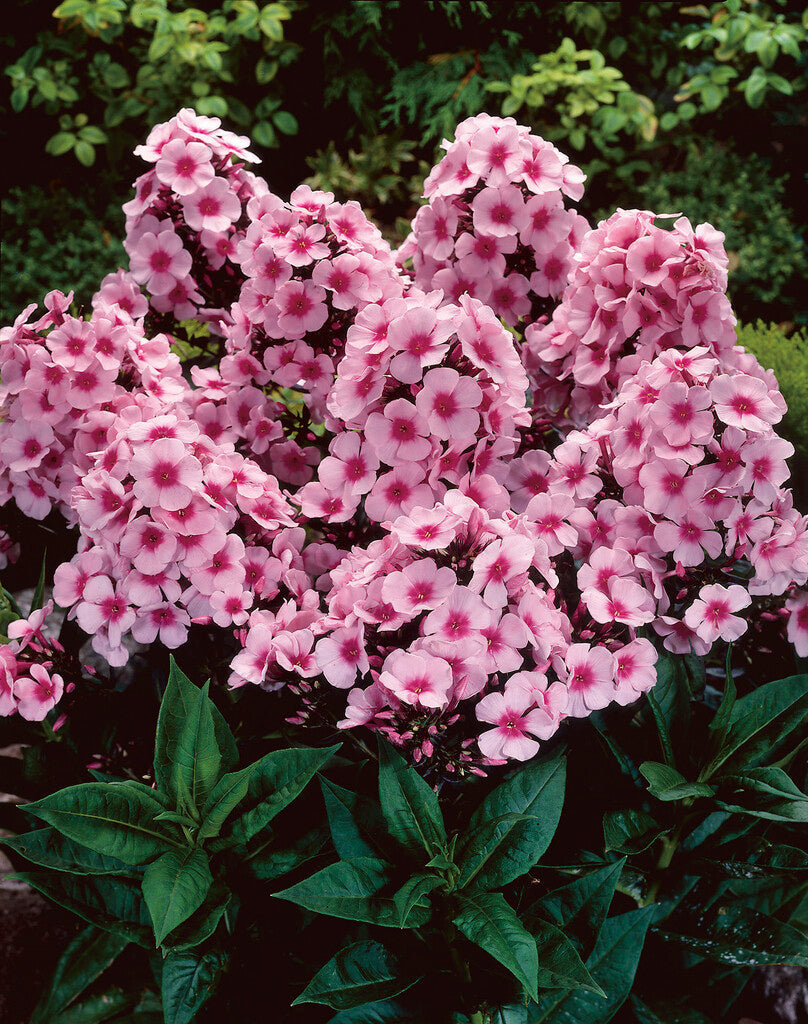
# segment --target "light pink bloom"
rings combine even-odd
[[[672,552],[675,560],[685,566],[693,566],[701,564],[706,554],[713,558],[717,558],[723,550],[723,542],[721,536],[714,528],[716,524],[702,511],[695,508],[678,517],[674,523],[664,520],[654,527],[654,537],[663,552]]]
[[[718,583],[700,588],[699,596],[687,610],[684,617],[685,624],[697,634],[705,643],[712,644],[719,638],[727,642],[734,642],[747,630],[747,623],[744,619],[731,613],[751,605],[751,597],[745,589],[738,585],[723,586]]]
[[[566,672],[565,680],[569,690],[569,702],[567,713],[573,717],[586,717],[591,711],[606,707],[615,697],[615,658],[605,647],[592,647],[584,643],[574,643],[568,648],[564,661]]]
[[[29,721],[42,721],[61,698],[64,687],[61,675],[49,673],[42,665],[32,664],[24,666],[29,676],[21,675],[14,680],[14,694],[17,700],[16,709],[22,717]]]
[[[782,419],[782,413],[775,405],[769,395],[769,389],[765,382],[756,377],[741,373],[718,375],[710,385],[710,392],[715,403],[715,410],[720,419],[728,425],[757,432],[767,432],[771,425]]]
[[[396,650],[386,658],[378,682],[405,703],[431,709],[444,707],[448,702],[453,680],[451,669],[447,662],[440,658],[420,653],[412,654],[400,650]]]
[[[186,610],[168,602],[160,602],[139,608],[136,621],[132,624],[132,634],[139,643],[151,644],[159,637],[160,642],[168,649],[176,649],[186,642],[191,621],[190,617]]]
[[[500,187],[487,186],[472,200],[471,205],[474,229],[479,234],[498,237],[518,234],[527,225],[527,215],[521,190],[513,184],[505,184]]]
[[[657,652],[649,640],[638,637],[615,652],[616,671],[615,676],[616,690],[613,697],[618,704],[625,705],[631,703],[652,688],[656,682],[656,674],[655,665],[658,659]]]
[[[808,592],[803,591],[797,593],[786,601],[785,608],[790,612],[787,629],[787,635],[790,642],[794,645],[797,655],[803,658],[808,657]]]
[[[472,593],[482,593],[485,601],[491,608],[500,608],[506,604],[508,598],[507,583],[526,572],[532,563],[536,548],[535,542],[525,536],[515,535],[505,540],[494,540],[474,560],[472,578],[468,586]]]
[[[479,596],[462,586],[456,586],[441,605],[427,615],[422,624],[422,629],[425,636],[436,635],[440,638],[448,641],[461,640],[474,635],[491,625],[493,618],[492,610]]]
[[[155,172],[161,183],[167,186],[179,196],[187,196],[208,184],[214,178],[214,171],[211,161],[211,149],[202,143],[175,138],[164,145],[155,166]]]
[[[116,589],[108,576],[93,576],[85,585],[82,600],[76,607],[77,621],[85,633],[94,634],[103,628],[108,636],[111,647],[116,648],[120,646],[122,634],[130,629],[135,620],[135,612],[128,604],[128,597],[120,586]]]
[[[601,623],[620,622],[635,628],[653,621],[655,614],[655,606],[652,596],[641,586],[633,580],[614,575],[610,577],[603,590],[590,589],[583,592],[583,598],[591,615],[596,621]]]
[[[539,744],[535,738],[548,739],[558,728],[558,718],[553,718],[544,707],[536,707],[536,698],[531,688],[517,685],[508,685],[504,693],[489,693],[480,700],[475,709],[477,717],[480,721],[492,724],[496,728],[483,731],[478,741],[481,752],[491,760],[513,759],[521,761],[529,760],[539,751]]]
[[[470,438],[475,435],[480,421],[479,414],[475,411],[482,401],[482,392],[479,385],[472,379],[460,376],[456,370],[449,368],[439,368],[428,371],[424,379],[424,385],[416,397],[416,407],[419,413],[427,422],[433,434],[440,439]]]
[[[126,528],[119,545],[121,553],[131,559],[136,569],[146,575],[152,575],[162,572],[172,560],[177,548],[177,538],[164,528],[145,517],[138,517]]]
[[[438,569],[433,559],[427,558],[412,563],[399,572],[395,572],[385,577],[382,586],[382,596],[396,611],[411,617],[422,611],[435,609],[441,604],[457,583],[456,573],[450,568],[445,566]]]
[[[365,648],[362,624],[358,622],[355,626],[338,629],[328,636],[322,638],[316,643],[315,654],[320,670],[330,684],[340,689],[347,689],[355,683],[357,672],[362,676],[369,671],[369,664]]]
[[[149,291],[155,295],[166,295],[182,280],[189,274],[192,266],[192,255],[184,248],[181,238],[170,228],[165,228],[158,233],[146,232],[139,238],[135,249],[131,254],[130,263],[132,276],[138,283],[147,284]]]
[[[178,439],[163,438],[141,448],[134,455],[130,464],[130,471],[135,479],[133,490],[137,498],[147,507],[158,506],[169,511],[177,511],[189,505],[194,495],[201,492],[203,480],[202,466],[196,458],[188,453],[186,445]]]

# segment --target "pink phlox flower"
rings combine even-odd
[[[164,145],[155,166],[155,173],[160,182],[180,196],[187,196],[206,186],[214,178],[214,171],[211,161],[211,150],[203,143],[175,138]]]
[[[575,506],[574,500],[565,494],[550,495],[546,493],[540,493],[531,499],[525,511],[525,518],[534,526],[536,534],[547,545],[547,553],[551,556],[557,555],[567,548],[573,548],[578,538],[577,530],[567,520]]]
[[[492,672],[509,673],[520,669],[525,659],[520,652],[529,645],[530,638],[529,631],[523,620],[513,613],[508,612],[497,622],[480,631],[486,643],[485,658],[487,671]]]
[[[277,239],[274,245],[275,253],[293,267],[300,267],[309,265],[316,260],[322,260],[330,255],[330,250],[328,244],[322,241],[326,233],[325,226],[319,223],[315,223],[308,226],[301,224],[291,229],[283,238]],[[316,285],[324,282],[315,278]]]
[[[283,336],[291,340],[301,338],[306,334],[320,329],[328,319],[329,314],[325,300],[327,292],[310,280],[300,281],[290,280],[277,289],[274,299],[278,309],[278,329]]]
[[[788,640],[793,644],[797,655],[803,658],[808,657],[808,592],[801,591],[788,598],[785,603],[785,607],[789,614],[787,629]]]
[[[54,603],[50,600],[42,607],[34,611],[26,618],[22,618],[9,623],[6,630],[8,639],[18,641],[20,645],[18,653],[24,649],[41,631],[46,620],[53,611]]]
[[[450,368],[439,368],[428,371],[424,379],[424,385],[416,397],[416,407],[419,413],[427,422],[433,434],[437,437],[443,439],[472,437],[476,432],[480,421],[479,414],[476,409],[482,401],[482,390],[474,380],[461,376],[457,371]]]
[[[318,469],[318,478],[330,491],[339,491],[347,487],[355,494],[364,494],[370,491],[376,480],[376,473],[379,467],[379,461],[368,444],[362,444],[359,434],[353,432],[345,432],[337,436],[329,446],[329,455],[320,462]]]
[[[156,233],[146,232],[138,239],[136,247],[131,254],[130,263],[132,276],[138,283],[145,284],[153,295],[165,295],[173,289],[178,281],[183,280],[190,272],[192,265],[192,256],[183,246],[182,239],[170,228],[165,228]]]
[[[494,621],[494,614],[490,606],[479,596],[466,587],[457,585],[450,593],[443,603],[424,618],[422,625],[423,636],[437,635],[440,639],[449,641],[460,640],[479,633]]]
[[[782,414],[770,397],[768,387],[764,381],[743,373],[717,375],[710,384],[710,392],[715,403],[715,411],[719,418],[727,424],[744,430],[762,433],[768,432],[770,426],[782,419]]]
[[[526,685],[514,676],[517,682],[506,684],[505,693],[489,693],[480,700],[475,709],[478,720],[496,726],[481,733],[478,742],[480,749],[484,756],[495,761],[510,759],[525,761],[535,756],[539,749],[539,744],[535,738],[546,739],[556,731],[559,722],[545,708],[543,698],[540,707],[536,707],[536,685]],[[520,677],[532,676],[534,673],[519,673]]]
[[[177,547],[177,538],[164,528],[147,517],[141,516],[129,524],[123,534],[119,543],[119,547],[121,554],[131,559],[136,569],[148,576],[161,572],[173,560]]]
[[[458,517],[441,505],[430,508],[417,506],[412,508],[408,514],[397,518],[390,524],[391,533],[403,544],[424,550],[438,550],[447,547],[455,538],[460,521]]]
[[[651,227],[651,233],[631,243],[626,253],[626,268],[639,285],[655,287],[661,284],[668,275],[668,265],[670,261],[679,258],[681,254],[681,246],[674,235],[661,229]]]
[[[470,171],[484,178],[489,185],[498,186],[511,182],[521,169],[529,151],[529,145],[523,137],[524,130],[513,124],[502,122],[489,124],[478,129],[470,138],[466,162]]]
[[[536,550],[535,542],[526,536],[515,535],[504,539],[492,541],[474,560],[472,578],[469,584],[470,593],[482,593],[485,602],[492,608],[501,608],[508,602],[508,583],[527,572],[532,563]]]
[[[385,577],[382,586],[382,598],[393,606],[396,611],[411,616],[425,610],[432,610],[440,606],[456,585],[457,579],[453,570],[448,567],[438,568],[434,560],[429,557],[412,563],[401,570]]]
[[[439,318],[435,310],[424,308],[413,308],[391,324],[388,334],[388,343],[391,349],[397,352],[390,364],[390,372],[401,382],[411,384],[421,380],[424,368],[441,361],[448,348],[447,341],[455,331],[451,321]]]
[[[108,576],[98,575],[90,578],[85,585],[81,601],[76,608],[76,617],[81,628],[88,634],[96,634],[103,628],[112,648],[118,648],[121,644],[121,636],[130,629],[135,620],[135,613],[129,604],[129,597],[121,583],[116,588]]]
[[[699,596],[685,612],[684,623],[709,645],[720,639],[729,642],[734,642],[747,630],[747,624],[744,619],[731,613],[751,605],[751,597],[745,589],[738,585],[723,586],[717,583],[700,588]]]
[[[431,488],[424,480],[424,471],[419,464],[405,462],[400,464],[388,473],[379,476],[371,491],[365,499],[365,512],[374,521],[381,522],[409,512],[417,506],[428,506],[434,503],[434,496]]]
[[[657,679],[655,666],[658,659],[657,651],[649,640],[642,638],[637,638],[617,650],[614,655],[616,668],[615,677],[616,689],[614,700],[621,705],[630,704],[653,687]]]
[[[203,477],[202,466],[196,458],[187,453],[186,447],[179,439],[161,438],[149,445],[141,447],[134,454],[130,464],[130,471],[135,480],[133,489],[136,497],[147,507],[157,506],[170,511],[176,511],[187,506],[195,494],[202,490]]]
[[[36,468],[42,463],[55,436],[54,432],[46,422],[39,421],[27,422],[18,419],[12,426],[10,433],[6,434],[2,443],[3,450],[2,461],[7,468],[16,472],[22,472]]]
[[[337,722],[337,728],[344,729],[370,724],[387,704],[387,698],[379,686],[375,684],[363,689],[359,687],[352,688],[348,694],[345,718]]]
[[[435,709],[443,707],[448,703],[453,683],[452,671],[448,663],[440,658],[420,653],[408,653],[397,649],[386,658],[378,682],[405,703],[424,708]]]
[[[570,645],[563,660],[563,667],[559,667],[569,690],[569,702],[567,713],[573,717],[586,717],[592,711],[606,707],[615,697],[615,658],[605,647],[592,647],[584,643],[575,643]]]
[[[582,597],[590,613],[595,621],[603,623],[619,622],[634,628],[652,622],[656,614],[654,600],[646,589],[633,580],[615,575],[610,577],[603,589],[591,588],[583,591]]]
[[[181,201],[184,217],[189,227],[195,231],[209,230],[216,232],[226,231],[241,215],[241,203],[237,195],[233,192],[231,184],[223,177],[215,177],[202,187],[183,197]]]
[[[410,462],[419,462],[426,458],[432,450],[432,443],[428,436],[430,432],[428,424],[412,403],[400,397],[385,405],[383,413],[372,413],[368,418],[365,432],[368,444],[374,448],[378,457],[392,467],[399,460]]]
[[[186,642],[191,621],[188,612],[174,603],[164,601],[145,605],[138,609],[137,618],[132,627],[132,634],[139,643],[152,644],[157,638],[167,649],[176,649]]]
[[[336,629],[333,633],[318,640],[315,650],[316,659],[322,673],[330,684],[340,689],[346,689],[354,685],[358,672],[363,677],[369,670],[369,663],[365,647],[364,628],[360,622],[352,626]]]
[[[29,721],[42,721],[53,707],[59,702],[64,690],[64,681],[59,674],[49,672],[44,666],[37,664],[25,665],[28,675],[18,676],[14,682],[14,695],[16,699],[16,708],[21,717]]]
[[[277,663],[282,669],[304,678],[310,678],[318,675],[320,671],[313,651],[314,637],[310,629],[298,629],[293,631],[281,631],[274,639],[274,651]]]
[[[247,622],[249,615],[249,610],[253,603],[254,598],[252,593],[248,590],[227,592],[218,589],[209,596],[210,604],[213,611],[212,618],[216,624],[225,627],[231,625],[241,626]]]
[[[505,184],[501,186],[487,186],[472,200],[471,206],[474,229],[478,234],[499,237],[518,234],[527,224],[527,215],[521,191],[515,184]]]
[[[701,564],[706,554],[715,559],[722,553],[723,541],[720,535],[714,528],[716,522],[697,506],[687,512],[673,517],[674,521],[662,520],[654,529],[654,537],[662,551],[672,552],[674,560],[687,567]]]

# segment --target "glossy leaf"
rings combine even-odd
[[[531,919],[537,915],[557,925],[568,936],[579,944],[581,949],[587,954],[591,951],[608,913],[625,861],[625,857],[615,862],[581,877],[548,893],[532,905],[528,913]]]
[[[760,966],[770,964],[786,964],[808,968],[808,938],[796,928],[744,906],[718,904],[702,914],[674,914],[657,933],[662,939],[675,942],[706,958],[733,965]]]
[[[360,856],[376,856],[379,851],[379,837],[387,830],[378,804],[361,795],[344,788],[325,778],[321,778],[320,783],[323,794],[332,840],[335,848],[342,860]]]
[[[340,861],[325,868],[293,886],[274,895],[279,898],[292,902],[314,912],[345,919],[367,922],[389,927],[399,927],[399,914],[396,905],[391,897],[379,897],[379,893],[389,885],[391,878],[389,865],[377,858],[360,857],[347,861]]]
[[[140,788],[104,783],[87,783],[66,788],[31,804],[26,805],[26,810],[50,824],[64,835],[100,854],[113,857],[129,865],[145,864],[178,844],[167,831],[170,826],[162,827],[153,820],[165,807],[146,787]]]
[[[83,875],[132,874],[130,866],[115,858],[98,853],[68,838],[50,825],[21,835],[4,838],[2,843],[22,856],[27,860],[42,867]]]
[[[800,790],[785,772],[775,767],[750,768],[749,770],[722,779],[722,790],[719,794],[719,805],[726,810],[771,820],[808,823],[808,796]]]
[[[198,839],[210,838],[218,835],[227,819],[246,796],[251,777],[258,769],[258,762],[240,771],[226,774],[219,779],[200,814],[202,821],[198,834]]]
[[[644,851],[658,838],[670,830],[660,825],[653,817],[644,811],[632,808],[623,811],[607,812],[603,821],[604,842],[606,851],[615,851],[627,854],[635,854]]]
[[[269,753],[258,762],[255,771],[250,774],[245,804],[250,808],[234,822],[229,839],[234,843],[245,843],[262,829],[282,810],[297,797],[317,773],[340,747],[336,745],[328,748],[295,748]]]
[[[538,955],[535,940],[526,930],[513,910],[500,893],[464,892],[458,895],[459,912],[454,918],[454,923],[464,936],[502,964],[521,983],[532,998],[537,997]]]
[[[466,833],[459,851],[459,862],[460,874],[457,884],[459,888],[472,884],[477,876],[484,868],[488,861],[496,852],[502,842],[502,825],[537,820],[535,815],[518,814],[514,813],[501,816],[480,822]]]
[[[111,964],[128,944],[128,938],[90,926],[77,935],[68,945],[58,962],[48,987],[34,1010],[29,1024],[45,1024],[67,1007]]]
[[[584,989],[602,994],[601,990],[588,971],[575,947],[567,936],[558,928],[546,922],[539,922],[537,926],[531,929],[536,941],[539,965],[538,976],[538,984],[540,988]]]
[[[396,999],[389,999],[369,1003],[362,1006],[341,1011],[329,1020],[329,1024],[424,1024],[423,1015],[404,1005]]]
[[[156,944],[160,945],[166,935],[185,921],[201,906],[212,883],[212,879],[207,854],[199,847],[188,847],[184,849],[170,851],[148,866],[144,874],[142,885],[143,894],[153,922]]]
[[[140,884],[133,880],[107,876],[90,878],[51,872],[19,873],[17,876],[47,897],[89,923],[120,935],[145,947],[153,946],[151,922],[141,891]]]
[[[436,793],[391,745],[380,739],[379,744],[379,795],[382,812],[387,822],[389,833],[411,854],[422,859],[424,852],[430,856],[446,845],[447,836]]]
[[[445,885],[445,881],[440,875],[427,873],[417,873],[407,880],[393,896],[399,915],[399,925],[407,928],[413,910],[428,894]]]
[[[549,845],[558,824],[564,799],[565,775],[565,763],[562,758],[548,762],[531,764],[519,770],[485,798],[473,814],[468,827],[473,829],[483,822],[513,814],[531,816],[530,821],[503,820],[488,845],[485,861],[476,875],[475,884],[483,888],[494,889],[505,885],[524,874],[537,863]]]
[[[714,788],[703,783],[689,783],[684,776],[674,768],[669,765],[647,761],[640,765],[640,771],[649,783],[649,791],[651,795],[662,801],[670,801],[703,796],[711,796],[714,792]]]
[[[645,941],[646,933],[654,912],[654,907],[645,907],[608,919],[603,925],[594,949],[586,962],[587,969],[605,994],[605,998],[595,993],[580,990],[563,993],[549,993],[540,999],[537,1006],[529,1008],[528,1018],[529,1024],[607,1024],[629,995]]]
[[[165,1024],[191,1024],[198,1012],[214,991],[225,962],[223,954],[213,950],[203,954],[188,951],[169,954],[163,962],[162,975],[162,998]]]
[[[338,1010],[348,1009],[395,996],[407,990],[419,980],[419,976],[411,977],[397,956],[375,941],[365,940],[347,947],[336,954],[315,976],[301,995],[296,998],[292,1005],[303,1003],[320,1003]]]

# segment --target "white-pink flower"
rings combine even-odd
[[[400,700],[408,704],[432,709],[443,707],[447,704],[452,686],[452,672],[448,663],[441,658],[419,653],[411,654],[397,649],[387,657],[378,681]]]
[[[751,597],[743,587],[734,584],[727,587],[717,584],[701,587],[699,596],[687,610],[684,617],[685,624],[697,634],[704,642],[711,644],[720,638],[727,642],[734,642],[747,630],[747,622],[742,618],[731,613],[751,605]]]

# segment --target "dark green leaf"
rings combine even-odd
[[[703,783],[691,783],[679,772],[669,765],[656,762],[646,761],[640,765],[640,771],[649,783],[649,791],[651,795],[662,801],[673,801],[688,798],[703,796],[711,796],[714,792],[714,788]]]
[[[48,826],[22,835],[4,838],[1,842],[35,864],[56,870],[87,875],[122,874],[131,874],[131,868],[120,860],[100,854],[64,836],[55,828]]]
[[[226,774],[218,781],[201,812],[202,823],[198,833],[198,840],[217,836],[229,815],[246,796],[251,777],[259,769],[260,761],[240,771]]]
[[[26,811],[46,821],[66,836],[100,854],[114,857],[130,866],[146,863],[178,844],[153,820],[164,808],[162,804],[145,786],[141,789],[124,785],[97,783],[86,783],[67,788],[26,806]]]
[[[640,999],[636,995],[632,995],[631,1000],[632,1009],[639,1024],[714,1024],[713,1018],[707,1016],[691,1005],[688,998],[677,1000],[656,1000],[650,1005]]]
[[[119,1014],[129,1009],[133,1008],[138,999],[137,993],[127,992],[118,987],[111,987],[104,992],[94,995],[78,1004],[71,1005],[68,1009],[54,1017],[48,1018],[48,1024],[101,1024],[115,1018],[116,1022],[120,1020]]]
[[[799,789],[786,773],[779,768],[769,767],[759,767],[722,778],[718,804],[726,810],[776,821],[808,822],[808,796]]]
[[[35,611],[43,607],[44,599],[46,576],[47,549],[43,553],[42,563],[37,585],[34,592],[30,609],[29,616]]]
[[[273,895],[304,907],[314,912],[345,919],[361,921],[389,927],[400,927],[398,908],[391,897],[379,897],[379,893],[390,884],[390,865],[376,858],[360,857],[347,861],[340,861],[325,868],[297,884]]]
[[[674,764],[676,754],[685,744],[691,715],[690,703],[696,684],[693,677],[697,667],[690,660],[661,651],[656,665],[657,681],[647,697],[658,729],[662,751],[666,762]]]
[[[235,911],[238,907],[238,901],[223,882],[217,880],[211,887],[202,905],[184,922],[167,935],[162,944],[165,949],[178,951],[190,949],[200,944],[213,934],[226,911]]]
[[[797,929],[744,906],[726,905],[719,903],[707,912],[687,915],[674,913],[665,923],[665,927],[657,930],[657,934],[667,941],[673,941],[706,958],[729,964],[756,966],[770,964],[785,964],[808,967],[808,938]]]
[[[485,798],[472,816],[469,826],[472,830],[486,820],[500,818],[508,814],[531,815],[533,819],[526,821],[503,821],[499,827],[497,839],[492,841],[484,863],[476,877],[476,885],[491,889],[503,886],[524,874],[537,863],[549,845],[558,824],[564,799],[565,777],[565,763],[563,758],[548,762],[531,764],[519,770]]]
[[[151,923],[138,881],[108,876],[90,878],[51,872],[22,873],[17,876],[43,894],[89,923],[120,935],[145,947],[153,946]]]
[[[166,935],[185,921],[201,906],[212,883],[212,879],[207,856],[200,846],[168,851],[147,867],[143,878],[142,889],[153,922],[156,944],[160,945]]]
[[[129,942],[125,937],[89,926],[72,940],[60,958],[47,990],[38,1003],[31,1018],[30,1024],[45,1024],[56,1014],[60,1013],[88,987],[113,962]]]
[[[244,800],[250,808],[234,822],[229,839],[234,843],[245,843],[268,824],[277,814],[297,797],[317,773],[340,747],[336,745],[328,748],[295,748],[277,751],[265,755],[255,766],[255,771],[250,774],[247,795]]]
[[[604,842],[606,851],[615,851],[627,854],[636,854],[646,849],[658,838],[670,830],[660,825],[651,815],[641,810],[632,808],[624,811],[607,812],[603,821]]]
[[[444,879],[439,875],[427,873],[419,873],[414,875],[394,894],[393,899],[399,911],[399,925],[406,928],[413,910],[423,897],[438,888],[445,885]]]
[[[531,906],[528,914],[531,919],[537,915],[559,926],[566,935],[579,943],[585,954],[591,952],[607,914],[626,859],[622,858],[614,863],[592,872],[548,893]]]
[[[377,942],[366,940],[347,947],[336,954],[315,976],[301,995],[296,998],[292,1005],[303,1003],[320,1003],[338,1010],[348,1009],[395,996],[407,990],[419,980],[419,976],[408,977],[405,967],[396,955]]]
[[[299,867],[319,854],[327,842],[327,832],[322,828],[318,827],[305,834],[293,844],[279,848],[274,843],[270,843],[256,856],[250,855],[247,859],[248,866],[255,877],[265,881],[273,880]]]
[[[292,114],[287,111],[282,110],[275,112],[272,116],[272,120],[276,128],[285,135],[294,135],[298,133],[298,124],[296,119]]]
[[[162,978],[162,998],[165,1024],[188,1024],[195,1019],[197,1013],[214,991],[225,962],[224,955],[216,951],[210,951],[203,954],[188,951],[169,954],[163,963]]]
[[[540,999],[536,1008],[531,1007],[528,1016],[530,1024],[605,1024],[612,1019],[629,994],[645,940],[646,933],[655,909],[649,906],[608,919],[603,925],[594,949],[585,965],[596,983],[607,994],[605,999],[596,993],[577,990],[560,994],[547,994]]]
[[[555,926],[546,922],[541,922],[532,930],[536,939],[539,966],[538,977],[539,988],[583,989],[603,994],[585,966],[577,950],[568,937]]]
[[[156,734],[154,766],[157,786],[178,799],[180,791],[179,775],[194,807],[201,808],[218,780],[222,765],[222,756],[217,739],[212,710],[213,706],[208,695],[208,683],[200,690],[179,670],[172,656],[170,663],[169,679],[161,704]]]
[[[349,859],[360,856],[376,856],[379,851],[379,837],[387,830],[378,804],[365,797],[342,787],[325,778],[321,778],[320,783],[324,798],[333,844],[341,859]]]
[[[803,674],[765,684],[746,696],[736,701],[729,717],[729,725],[723,745],[701,772],[700,781],[706,781],[720,769],[726,773],[755,766],[764,756],[769,760],[790,738],[795,729],[803,730],[808,722],[808,675]]]
[[[421,858],[424,852],[431,856],[445,846],[447,837],[436,793],[406,761],[388,743],[379,739],[379,793],[381,808],[391,835],[414,856]]]
[[[512,909],[500,893],[472,892],[466,891],[458,895],[459,911],[453,922],[465,937],[488,953],[514,975],[533,999],[537,999],[538,959],[536,941],[525,929]]]
[[[535,815],[518,814],[514,813],[483,821],[467,831],[458,852],[460,856],[459,866],[460,872],[457,887],[462,888],[471,884],[500,846],[502,842],[502,826],[536,819]]]
[[[329,1024],[424,1024],[423,1017],[419,1012],[415,1012],[395,999],[370,1002],[363,1006],[341,1011],[330,1020]]]

